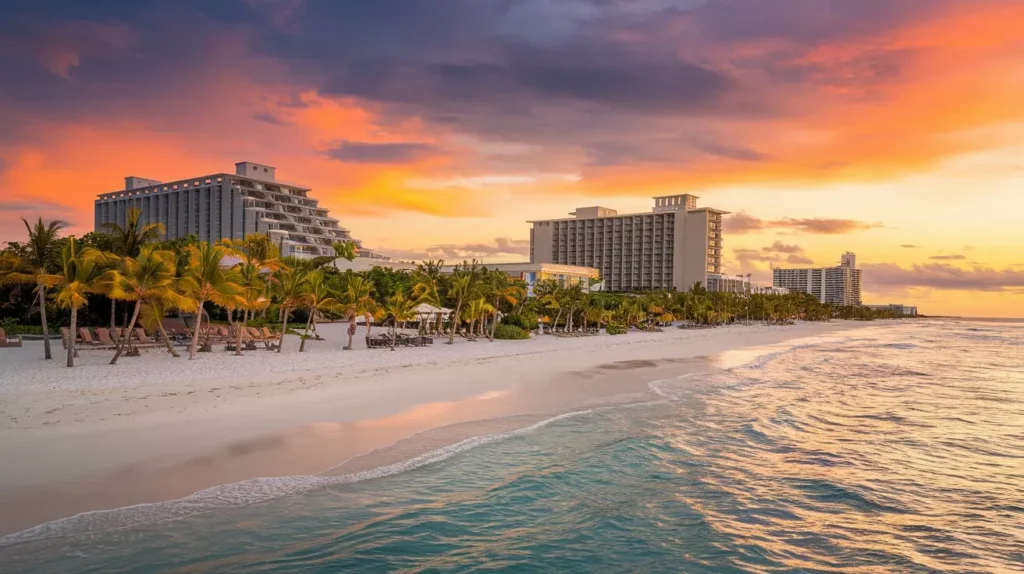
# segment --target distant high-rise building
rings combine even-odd
[[[773,286],[786,288],[791,291],[809,293],[824,303],[842,306],[861,306],[861,270],[856,268],[856,255],[847,251],[841,258],[841,265],[837,267],[792,269],[774,268],[773,273]]]
[[[697,281],[706,282],[708,274],[721,274],[722,216],[729,212],[708,208],[697,208],[695,195],[656,196],[652,212],[620,215],[615,210],[596,206],[575,209],[570,218],[533,221],[530,236],[530,263],[552,263],[596,268],[600,270],[604,291],[636,291],[662,289],[683,290]]]
[[[225,239],[240,239],[251,233],[265,233],[283,245],[283,255],[306,258],[334,255],[333,243],[340,241],[354,241],[347,230],[309,195],[310,189],[277,182],[274,167],[248,162],[238,162],[234,174],[220,173],[187,178],[167,183],[133,176],[125,177],[125,189],[99,195],[95,202],[95,228],[100,231],[104,222],[125,225],[128,211],[133,207],[140,208],[142,223],[163,223],[168,240],[192,234],[210,243]],[[362,256],[372,255],[361,251]]]

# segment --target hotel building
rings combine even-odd
[[[99,195],[94,205],[95,229],[100,231],[105,223],[125,225],[128,211],[134,207],[141,209],[141,223],[163,223],[168,240],[192,234],[210,243],[225,239],[241,239],[252,233],[268,234],[283,245],[283,255],[305,258],[334,255],[333,243],[340,241],[354,241],[347,230],[309,195],[310,189],[277,182],[274,167],[250,162],[238,162],[234,174],[220,173],[187,178],[166,183],[134,176],[125,177],[125,189]],[[361,251],[359,256],[372,257],[372,253]]]
[[[530,263],[547,263],[595,268],[599,270],[605,291],[638,291],[668,289],[684,290],[698,280],[705,283],[709,274],[721,274],[722,216],[728,212],[709,208],[697,208],[695,196],[685,194],[654,198],[655,204],[651,212],[619,215],[615,210],[599,206],[579,208],[569,218],[533,221],[530,236]]]
[[[842,257],[839,267],[791,269],[774,268],[773,273],[773,286],[786,288],[791,291],[806,292],[816,297],[820,302],[840,306],[861,306],[861,270],[856,269],[856,258],[854,254],[847,252]]]

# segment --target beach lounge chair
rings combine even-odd
[[[263,348],[269,351],[270,349],[270,344],[263,336],[259,329],[253,326],[247,326],[243,337],[248,339],[253,345],[254,348],[257,343],[263,343]]]
[[[0,348],[5,348],[22,347],[22,343],[21,339],[15,336],[8,337],[5,331],[0,327]]]
[[[281,339],[281,335],[273,333],[267,327],[263,327],[261,330],[265,339],[270,342],[279,344]]]
[[[78,330],[81,346],[83,348],[100,348],[102,345],[92,335],[88,328],[80,327]]]
[[[99,341],[99,346],[102,346],[106,348],[113,348],[117,347],[117,343],[112,339],[110,330],[106,328],[96,328],[95,331],[97,337]]]

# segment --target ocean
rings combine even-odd
[[[181,501],[82,516],[0,539],[0,569],[4,572],[148,573],[417,572],[579,572],[1024,573],[1024,324],[943,320],[889,323],[722,358],[727,368],[650,383],[657,401],[571,413],[512,433],[478,437],[399,465],[349,477],[288,477],[215,488]]]

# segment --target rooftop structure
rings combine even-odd
[[[333,244],[339,241],[354,241],[347,230],[309,195],[310,189],[276,181],[276,167],[250,162],[235,163],[235,173],[222,172],[165,182],[134,176],[126,177],[124,189],[99,195],[94,206],[96,230],[109,222],[125,225],[128,211],[134,207],[141,209],[141,220],[144,224],[158,222],[164,225],[168,240],[192,234],[210,243],[225,239],[240,239],[251,233],[266,233],[283,246],[283,255],[306,258],[334,255]],[[373,256],[361,251],[360,256]]]
[[[697,196],[682,194],[654,198],[652,212],[620,215],[616,210],[599,206],[577,208],[568,218],[532,221],[530,252],[530,262],[588,267],[598,269],[603,280],[603,289],[610,291],[637,291],[667,289],[682,290],[698,281],[706,283],[708,274],[721,274],[722,216],[728,212],[710,208],[697,208]]]

